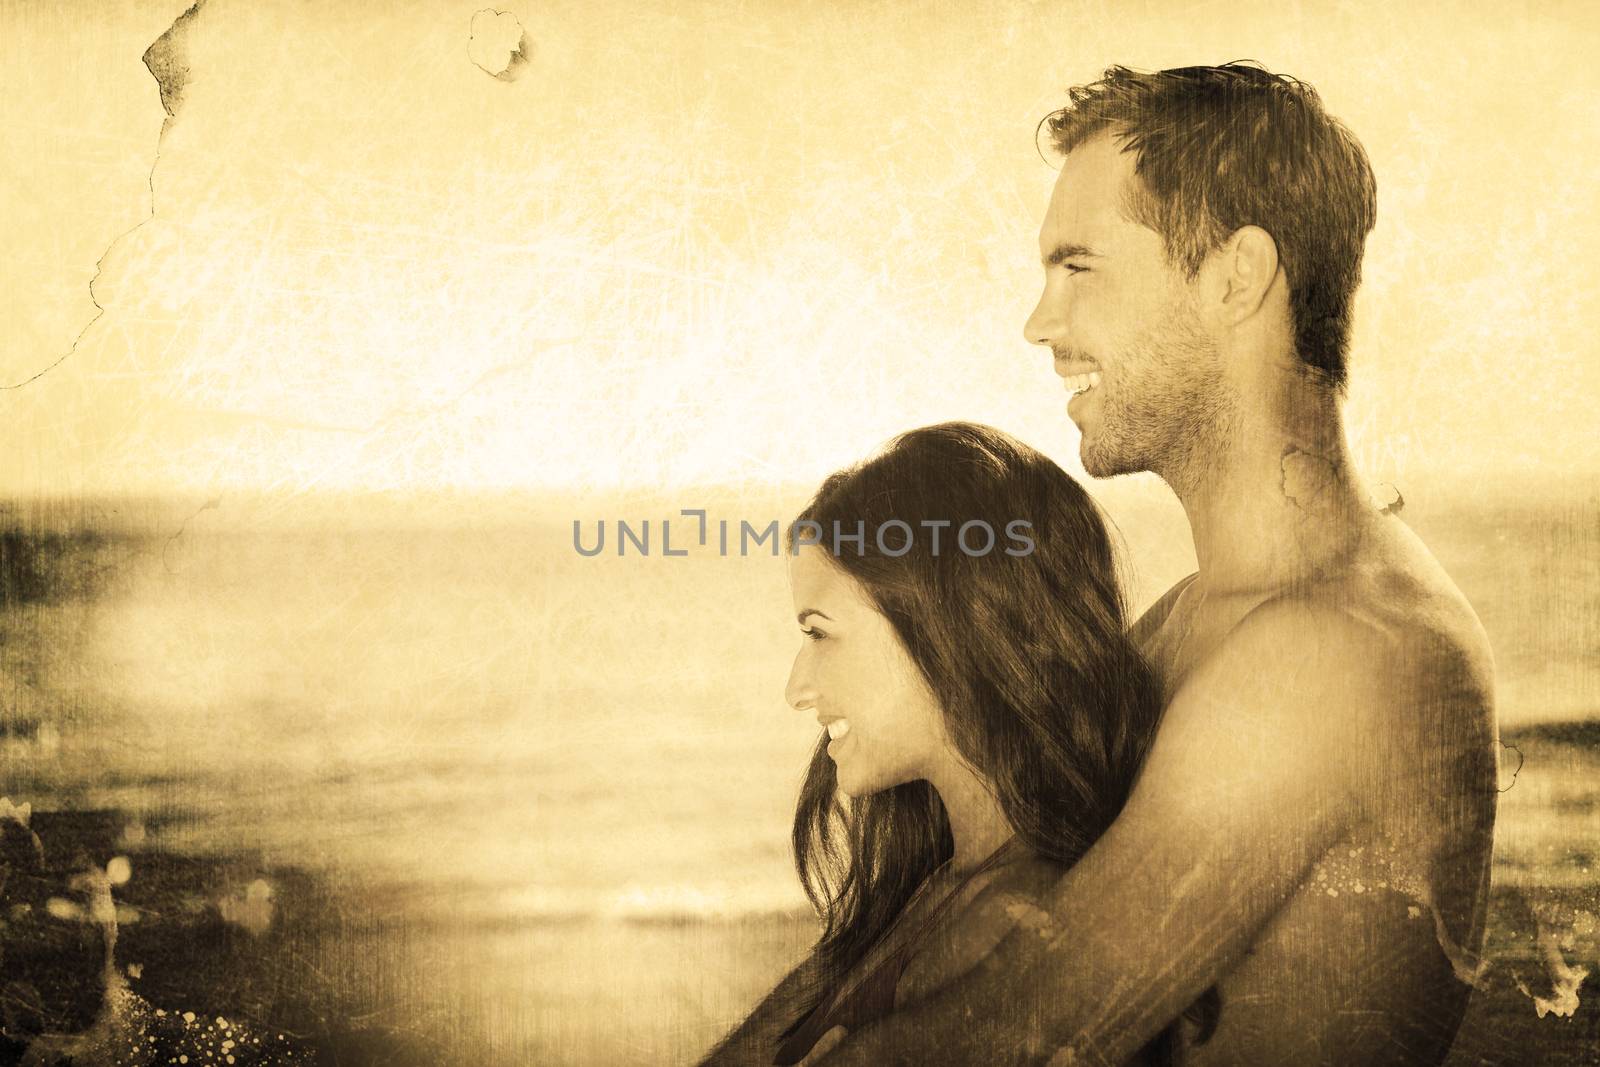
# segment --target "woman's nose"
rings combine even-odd
[[[791,707],[801,711],[811,710],[815,705],[817,697],[816,689],[805,666],[805,656],[803,652],[797,656],[785,689],[785,700]]]

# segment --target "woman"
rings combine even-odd
[[[1089,496],[1052,461],[996,430],[967,423],[947,423],[904,433],[878,456],[828,478],[791,528],[790,572],[803,639],[785,698],[823,725],[797,805],[792,842],[801,882],[825,924],[814,951],[706,1062],[796,1064],[823,1052],[830,1039],[919,998],[977,963],[1014,925],[1018,896],[1039,898],[1109,825],[1125,802],[1160,718],[1159,684],[1124,633],[1124,609],[1106,527]],[[1171,1028],[1142,1053],[1142,1062],[1170,1062],[1176,1038]]]

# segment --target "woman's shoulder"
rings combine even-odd
[[[1067,865],[1036,853],[1020,840],[1014,840],[1007,849],[1003,860],[974,878],[933,932],[957,936],[969,931],[976,935],[991,927],[1007,927],[1025,913],[1025,905],[1041,905],[1048,901],[1048,895],[1068,869]]]
[[[1026,892],[1054,885],[1068,869],[1068,865],[1039,854],[1020,843],[1012,852],[1007,861],[994,869],[992,878],[983,887],[984,894],[997,890],[1009,892]]]
[[[1037,927],[1044,920],[1050,894],[1068,869],[1067,865],[1020,848],[1011,861],[997,868],[960,914],[954,917],[952,931],[954,935],[997,941],[1018,924]]]
[[[908,1003],[922,998],[975,965],[1018,926],[1047,934],[1048,916],[1044,906],[1049,891],[1065,872],[1066,866],[1020,848],[1008,861],[983,874],[982,883],[932,929],[906,968],[896,989],[896,1004]]]

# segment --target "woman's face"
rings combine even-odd
[[[791,706],[814,715],[831,736],[827,753],[836,763],[838,787],[850,797],[860,797],[928,776],[950,753],[941,710],[919,671],[910,659],[888,620],[878,612],[856,581],[847,575],[824,549],[806,545],[790,558],[790,578],[802,640],[784,695]]]

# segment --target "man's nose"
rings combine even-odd
[[[1053,348],[1053,343],[1061,334],[1060,316],[1051,304],[1048,290],[1041,296],[1032,312],[1024,323],[1024,337],[1030,343]]]

